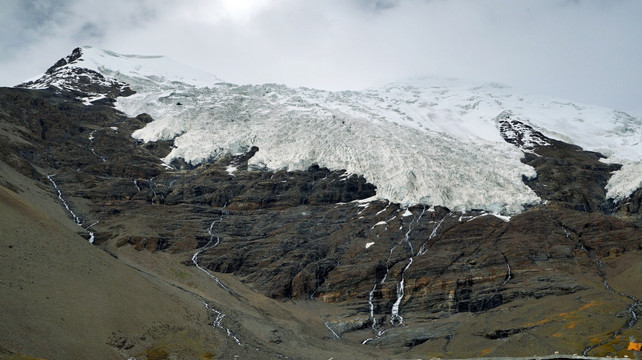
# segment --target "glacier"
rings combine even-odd
[[[328,91],[306,88],[292,88],[279,84],[238,85],[225,82],[213,75],[194,69],[160,56],[123,55],[91,47],[83,47],[81,58],[64,66],[88,68],[128,85],[137,92],[132,96],[117,98],[116,107],[131,117],[146,112],[155,120],[131,135],[143,141],[174,140],[174,148],[164,161],[168,164],[179,157],[194,165],[218,158],[227,153],[241,153],[256,145],[260,150],[248,162],[253,169],[272,169],[303,170],[314,164],[334,170],[345,169],[348,173],[362,175],[377,188],[378,198],[409,205],[418,204],[441,205],[456,211],[482,209],[498,214],[510,215],[521,212],[525,205],[538,203],[540,199],[521,179],[537,176],[534,169],[522,163],[523,151],[503,140],[499,130],[499,118],[506,113],[546,135],[608,156],[604,161],[624,164],[622,169],[614,174],[607,187],[609,197],[620,200],[642,186],[642,119],[611,109],[574,103],[560,99],[522,93],[502,84],[474,83],[451,79],[422,78],[398,82],[359,91]]]

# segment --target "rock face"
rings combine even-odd
[[[634,289],[609,286],[624,271],[618,263],[639,262],[642,232],[639,226],[641,189],[619,205],[606,202],[604,187],[611,173],[619,167],[598,162],[601,155],[546,137],[507,115],[501,126],[506,140],[525,150],[524,162],[536,168],[538,177],[523,181],[547,202],[506,220],[480,211],[461,213],[440,207],[416,206],[406,209],[397,204],[372,200],[377,190],[361,177],[314,166],[303,172],[248,170],[247,160],[261,149],[253,148],[245,155],[227,156],[197,167],[176,163],[170,168],[158,160],[171,150],[171,142],[141,144],[129,135],[152,119],[146,113],[129,119],[106,104],[84,105],[76,86],[74,91],[12,89],[0,88],[0,153],[5,164],[55,192],[47,178],[51,173],[70,207],[95,234],[95,244],[116,256],[131,249],[175,258],[187,267],[195,266],[194,255],[198,250],[198,265],[214,273],[228,273],[259,295],[275,299],[329,304],[336,310],[331,314],[315,314],[327,320],[328,338],[339,337],[349,346],[378,346],[384,357],[402,353],[465,356],[532,354],[536,349],[553,348],[571,353],[584,350],[594,355],[622,351],[625,341],[615,335],[637,331],[636,316],[641,309]],[[95,74],[79,74],[78,81],[87,92],[100,92],[111,98],[132,93],[124,84],[97,83]],[[62,59],[46,72],[53,79],[69,59]],[[538,343],[530,347],[516,344],[525,339],[536,339]],[[21,191],[5,179],[0,179],[2,186]],[[560,332],[557,326],[566,326],[567,333]]]

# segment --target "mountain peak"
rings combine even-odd
[[[111,77],[102,75],[100,68],[96,66],[91,55],[91,47],[85,47],[81,48],[75,48],[70,55],[60,59],[43,74],[16,86],[20,88],[39,89],[49,89],[55,91],[64,91],[72,93],[75,97],[89,105],[97,101],[107,101],[108,104],[112,104],[117,97],[131,95],[135,92],[131,89],[127,83],[119,81]]]
[[[132,55],[119,53],[90,46],[76,47],[69,55],[60,59],[44,73],[28,80],[16,87],[36,89],[45,89],[50,88],[75,92],[77,97],[85,100],[100,97],[104,97],[114,99],[119,96],[127,96],[134,93],[129,86],[134,86],[138,88],[175,87],[194,87],[198,88],[211,86],[222,81],[212,74],[192,68],[163,56]],[[94,88],[97,83],[100,88]]]
[[[46,74],[52,74],[56,69],[66,65],[75,61],[81,57],[82,56],[82,52],[81,48],[78,47],[73,50],[71,54],[59,60],[52,66],[46,71]]]

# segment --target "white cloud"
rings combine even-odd
[[[639,100],[642,90],[642,70],[638,63],[642,55],[642,24],[638,18],[642,11],[642,2],[638,0],[537,1],[475,0],[327,0],[323,1],[271,0],[110,1],[43,1],[4,1],[0,19],[12,24],[13,30],[0,32],[0,84],[11,85],[40,72],[76,46],[87,44],[127,53],[163,54],[233,82],[275,82],[331,89],[359,88],[380,82],[420,75],[433,75],[502,82],[535,92],[629,110],[642,110]],[[27,5],[42,11],[25,11]]]

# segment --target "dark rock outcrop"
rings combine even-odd
[[[506,113],[499,122],[501,134],[507,142],[511,143],[524,150],[524,156],[522,162],[533,167],[537,173],[537,177],[533,179],[524,178],[523,181],[542,199],[559,202],[570,208],[587,212],[600,211],[610,212],[612,207],[607,203],[605,187],[612,173],[622,167],[618,164],[609,164],[599,161],[605,157],[598,153],[584,150],[580,147],[550,138],[535,130],[530,126],[512,118]]]
[[[46,74],[52,74],[56,71],[55,70],[63,66],[73,62],[77,60],[82,56],[82,52],[81,48],[75,48],[70,55],[59,60],[46,71]]]

